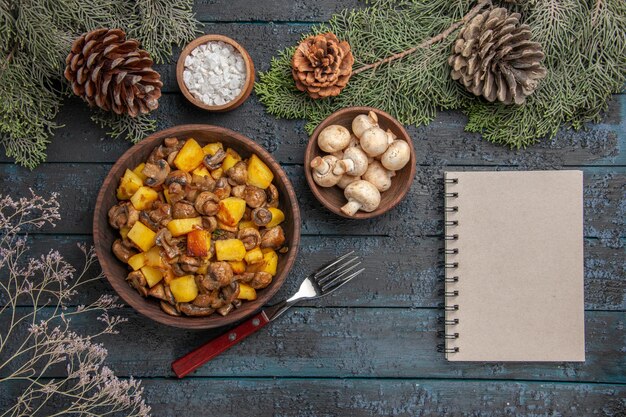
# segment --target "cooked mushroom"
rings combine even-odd
[[[221,287],[218,281],[211,275],[206,274],[204,275],[196,275],[195,280],[196,284],[201,295],[204,294],[208,295],[211,292]],[[203,306],[208,306],[208,304]]]
[[[391,178],[395,176],[395,172],[385,169],[379,161],[375,161],[371,164],[370,164],[367,170],[363,176],[363,180],[365,180],[371,183],[381,192],[388,190],[391,186],[392,182]]]
[[[339,188],[344,189],[351,183],[361,179],[361,177],[357,176],[357,177],[349,175],[343,175],[339,182],[336,184]]]
[[[268,209],[264,208],[257,208],[252,211],[251,216],[253,222],[259,227],[267,225],[271,221],[272,217],[272,213]]]
[[[317,142],[320,149],[328,153],[333,153],[345,149],[348,145],[350,141],[350,131],[341,125],[329,125],[322,130],[318,136]]]
[[[360,176],[364,174],[368,167],[368,155],[359,147],[351,147],[346,149],[341,160],[338,160],[332,172],[336,175],[341,175],[345,174],[353,176]]]
[[[197,317],[203,317],[211,315],[215,310],[209,307],[200,307],[193,304],[187,303],[181,303],[177,306],[181,312],[188,316]]]
[[[176,167],[174,162],[177,156],[179,151],[178,150],[171,153],[167,156],[167,161],[170,166],[170,167],[175,168],[177,168]]]
[[[213,216],[203,216],[202,219],[202,227],[210,233],[211,233],[217,229],[217,219]]]
[[[123,262],[127,263],[129,258],[139,252],[128,247],[123,244],[121,239],[116,239],[112,246],[112,250],[116,257]]]
[[[326,155],[323,157],[316,156],[310,163],[310,167],[312,168],[312,177],[317,184],[322,187],[331,187],[337,184],[341,177],[341,174],[336,174],[333,172],[338,160],[335,156],[330,155]]]
[[[148,295],[149,295],[155,298],[167,301],[169,301],[165,292],[165,288],[163,284],[162,283],[158,283],[148,290]]]
[[[258,230],[254,228],[250,227],[251,228],[247,228],[241,229],[238,233],[237,238],[242,241],[246,250],[249,251],[260,245],[261,241],[261,236]]]
[[[146,163],[141,173],[147,177],[144,182],[147,186],[156,187],[164,183],[166,178],[170,172],[170,167],[166,160],[162,159],[158,159],[154,164],[150,163]]]
[[[245,195],[246,185],[236,185],[231,187],[231,196],[243,199],[245,199]]]
[[[190,174],[181,170],[177,170],[170,172],[167,176],[165,180],[165,184],[168,185],[176,183],[184,187],[185,186],[191,184],[192,178]]]
[[[221,289],[221,296],[224,300],[226,304],[230,304],[236,299],[239,294],[240,290],[239,283],[236,281],[234,281],[229,284]]]
[[[152,210],[148,213],[151,220],[155,223],[164,228],[171,219],[171,207],[169,204],[156,200],[152,206]]]
[[[233,272],[231,266],[227,262],[221,261],[216,262],[212,262],[209,267],[206,274],[212,278],[220,284],[220,286],[224,286],[228,285],[232,282],[233,278]]]
[[[198,216],[198,213],[194,207],[194,204],[184,200],[175,203],[172,208],[172,216],[174,219],[193,218]]]
[[[219,228],[212,234],[212,238],[215,240],[223,240],[232,239],[236,238],[237,232],[236,227],[232,227],[221,224],[218,225]]]
[[[226,152],[222,149],[218,149],[214,155],[208,155],[204,158],[203,162],[206,167],[210,170],[214,170],[220,167],[222,163],[226,156]]]
[[[180,314],[173,305],[170,304],[164,301],[160,301],[160,306],[163,311],[169,315],[174,316],[180,316]]]
[[[390,143],[393,142],[393,136],[389,134],[379,127],[373,127],[363,132],[363,133],[360,139],[360,146],[367,155],[374,157],[381,155],[386,151]]]
[[[225,177],[221,177],[221,178],[217,180],[215,189],[214,190],[214,194],[221,200],[222,200],[230,196],[231,191],[231,187],[228,181]]]
[[[196,211],[202,215],[207,216],[213,216],[217,214],[219,207],[219,200],[218,196],[211,192],[206,191],[199,194],[196,199],[194,205]]]
[[[171,204],[175,204],[175,203],[184,199],[185,197],[185,187],[179,184],[180,183],[173,182],[172,184],[168,185],[168,188],[167,188],[169,200]]]
[[[126,279],[132,287],[136,289],[143,297],[147,297],[148,293],[147,282],[141,271],[134,271],[129,273]]]
[[[112,207],[108,212],[109,224],[116,229],[120,229],[123,227],[132,227],[139,217],[139,213],[130,202],[126,201],[118,204]]]
[[[284,244],[285,238],[283,230],[281,226],[279,225],[266,230],[263,233],[261,241],[261,248],[265,248],[278,249]]]
[[[279,195],[278,190],[274,184],[270,184],[268,188],[264,191],[266,191],[266,203],[267,207],[277,208],[279,203]]]
[[[195,188],[200,192],[211,191],[215,188],[215,180],[211,176],[207,175],[202,175],[192,174],[192,183]]]
[[[244,198],[248,206],[252,208],[257,208],[262,206],[265,204],[267,196],[265,190],[251,185],[246,185],[244,193]]]
[[[193,273],[197,272],[199,268],[202,264],[202,262],[199,258],[186,255],[181,255],[178,260],[178,263],[183,271],[189,273]]]
[[[364,132],[369,129],[373,127],[378,127],[378,118],[376,112],[370,111],[367,115],[363,114],[356,116],[353,120],[351,125],[352,131],[357,138],[361,138]]]
[[[237,281],[245,283],[249,283],[253,278],[254,280],[254,273],[250,272],[244,272],[244,273],[234,276],[234,279]]]
[[[359,209],[368,212],[372,212],[379,206],[381,199],[380,193],[376,187],[367,181],[359,180],[348,185],[344,191],[344,195],[349,202],[342,207],[340,211],[352,217]]]
[[[157,246],[162,247],[168,259],[173,259],[180,255],[182,251],[179,245],[181,241],[178,239],[173,237],[170,231],[166,228],[161,228],[156,234],[155,241]]]
[[[217,309],[217,311],[220,315],[225,316],[229,314],[231,312],[234,307],[232,303],[221,307]]]
[[[199,294],[198,295],[192,302],[193,305],[200,307],[209,307],[211,303],[211,296],[208,292],[204,292]],[[197,285],[197,280],[198,276],[196,276],[196,283]]]
[[[232,167],[227,170],[226,173],[230,180],[232,185],[241,185],[246,183],[247,179],[247,164],[243,161],[239,161]]]
[[[265,288],[272,282],[272,275],[266,272],[261,271],[255,273],[253,278],[249,283],[250,286],[256,289],[260,289]]]
[[[381,159],[381,163],[383,167],[389,170],[396,171],[401,169],[409,162],[411,155],[410,147],[406,141],[402,140],[394,140],[389,146],[382,156]]]

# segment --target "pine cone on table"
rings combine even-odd
[[[454,45],[448,63],[452,68],[451,75],[454,80],[459,80],[469,91],[478,96],[483,96],[490,102],[497,100],[506,104],[523,104],[526,97],[533,93],[541,79],[546,76],[546,70],[542,63],[544,56],[540,43],[531,41],[530,26],[519,23],[520,13],[510,13],[504,8],[495,8],[478,15],[471,20],[462,28]]]
[[[352,74],[352,67],[354,60],[350,46],[346,41],[340,41],[332,32],[309,37],[300,43],[292,58],[292,75],[298,90],[305,92],[314,99],[337,96],[346,85]]]
[[[74,93],[93,105],[97,106],[106,111],[112,111],[117,114],[127,114],[133,117],[150,112],[158,107],[158,100],[161,95],[162,82],[158,73],[152,69],[153,62],[148,52],[139,48],[139,42],[133,39],[127,40],[126,35],[121,29],[96,29],[81,36],[76,39],[66,60],[65,78],[70,82]]]

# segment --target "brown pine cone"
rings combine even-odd
[[[157,108],[162,86],[159,74],[152,69],[153,62],[148,52],[139,48],[139,41],[132,39],[127,41],[126,34],[120,29],[97,29],[80,36],[74,42],[66,61],[65,77],[71,84],[73,92],[84,99],[91,105],[95,105],[106,111],[112,111],[118,114],[128,113],[132,118],[141,113],[147,113]]]
[[[510,13],[504,8],[494,8],[476,16],[462,28],[454,45],[448,63],[452,68],[451,75],[454,80],[459,80],[469,91],[478,96],[483,96],[490,102],[498,100],[506,104],[522,104],[527,96],[533,93],[541,79],[546,76],[546,70],[542,63],[544,56],[540,43],[531,41],[530,26],[519,23],[520,13]]]
[[[307,38],[299,44],[292,58],[292,75],[299,90],[307,93],[311,98],[315,99],[333,96],[337,96],[347,84],[350,78],[354,61],[349,44],[345,41],[340,42],[334,33],[326,33]]]

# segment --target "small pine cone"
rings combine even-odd
[[[133,117],[150,112],[158,107],[158,100],[161,95],[161,86],[160,75],[152,69],[153,62],[148,52],[139,48],[139,41],[132,39],[127,41],[126,34],[120,29],[97,29],[82,35],[75,40],[66,61],[65,77],[71,84],[74,94],[81,97],[91,105],[95,105],[106,111],[112,111],[118,114],[128,114]]]
[[[333,96],[337,96],[346,85],[352,74],[352,67],[354,60],[349,44],[345,41],[341,41],[332,33],[326,33],[307,38],[299,44],[292,58],[292,75],[299,90],[307,93],[311,98],[315,99]]]
[[[451,75],[454,80],[459,80],[469,91],[478,96],[483,96],[490,102],[498,100],[506,104],[523,104],[527,96],[533,93],[541,79],[545,77],[546,70],[542,63],[544,56],[540,43],[531,41],[531,34],[529,26],[519,22],[520,14],[516,13],[511,14],[504,8],[494,8],[476,16],[462,28],[454,45],[448,63],[452,68]]]

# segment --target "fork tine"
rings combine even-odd
[[[345,261],[340,265],[333,269],[328,271],[323,274],[316,277],[315,279],[318,285],[322,285],[334,276],[341,272],[354,263],[360,260],[358,256],[356,256]]]
[[[346,284],[365,270],[365,268],[362,268],[345,278],[336,285],[333,287],[327,290],[323,290],[323,295],[329,294],[337,290]]]
[[[321,286],[321,291],[324,292],[339,282],[349,273],[361,264],[361,262],[358,262],[347,268],[343,270],[339,273],[337,275],[333,275],[331,280],[322,285]]]
[[[321,267],[317,270],[313,272],[313,277],[317,277],[320,274],[326,271],[330,268],[342,261],[342,260],[346,258],[354,253],[354,251],[351,251],[339,257],[327,264]]]

